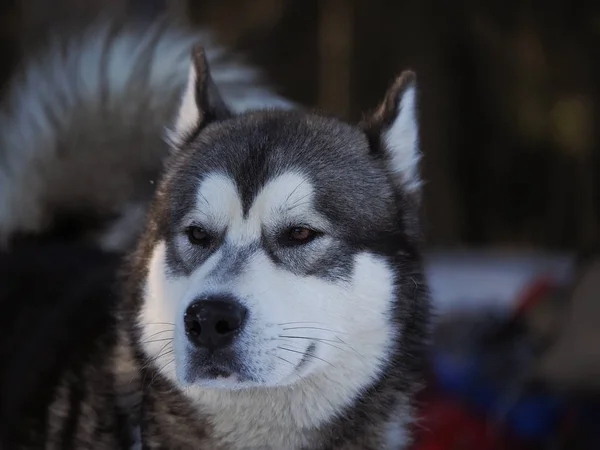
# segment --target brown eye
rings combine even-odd
[[[195,226],[191,226],[186,229],[186,232],[189,242],[194,245],[206,245],[209,241],[209,236],[206,230],[201,227]]]
[[[295,227],[297,228],[292,228],[290,231],[290,239],[296,241],[304,241],[308,239],[312,236],[312,230],[311,230],[307,228],[299,227]]]
[[[288,230],[287,237],[287,245],[300,245],[305,244],[313,240],[319,233],[309,228],[305,227],[293,227]]]

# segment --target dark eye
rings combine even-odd
[[[204,228],[197,226],[189,226],[186,230],[186,232],[189,242],[194,245],[200,245],[204,246],[209,243],[210,237],[208,233]]]
[[[306,227],[291,227],[287,232],[286,245],[300,245],[305,244],[311,241],[319,235],[319,232]]]

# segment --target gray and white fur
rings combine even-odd
[[[49,400],[29,388],[11,404],[0,403],[0,417],[6,418],[6,441],[14,448],[120,448],[258,450],[404,450],[410,446],[415,394],[421,386],[428,339],[429,299],[421,258],[418,122],[416,81],[412,72],[403,73],[390,87],[379,107],[357,125],[320,114],[287,109],[288,103],[260,87],[253,87],[255,72],[221,64],[219,55],[196,46],[189,64],[192,37],[161,27],[143,31],[97,29],[90,34],[104,39],[82,39],[65,46],[86,49],[61,63],[59,49],[33,67],[12,96],[18,102],[31,91],[33,108],[21,103],[4,129],[10,147],[24,146],[22,155],[3,149],[3,236],[17,229],[38,232],[58,207],[76,215],[100,209],[132,222],[134,230],[123,240],[101,232],[103,247],[120,247],[144,228],[123,272],[123,295],[100,297],[110,283],[98,278],[99,289],[90,289],[94,302],[72,301],[69,327],[37,327],[24,333],[15,361],[23,365],[24,353],[53,369],[27,374],[26,383],[49,384]],[[78,347],[73,357],[49,361],[55,347],[45,349],[46,336],[60,333],[61,345]],[[148,213],[130,216],[130,208],[157,186]],[[163,118],[172,112],[174,118],[168,132],[169,152],[160,141]],[[19,366],[6,361],[2,370],[18,380]],[[241,112],[260,103],[271,107]],[[245,96],[231,86],[246,86]],[[56,314],[43,314],[43,325]],[[72,85],[64,74],[75,74]]]
[[[139,311],[132,338],[157,371],[156,378],[211,424],[210,434],[199,442],[231,449],[404,449],[409,445],[413,395],[419,386],[426,342],[429,302],[421,267],[419,223],[420,188],[415,76],[407,71],[392,85],[380,107],[363,124],[351,125],[327,116],[294,111],[266,110],[238,115],[229,111],[211,78],[203,52],[198,48],[172,136],[173,150],[149,215],[147,226],[133,260],[130,290],[131,309]]]
[[[202,42],[207,47],[207,55],[213,66],[215,80],[232,108],[238,111],[267,106],[287,107],[291,104],[261,82],[261,73],[219,48],[209,33],[184,30],[161,20],[150,23],[121,23],[114,20],[100,20],[75,34],[54,34],[48,38],[48,44],[27,58],[8,86],[4,109],[0,113],[0,241],[6,245],[15,234],[39,234],[70,220],[87,219],[84,236],[107,250],[123,250],[134,242],[168,150],[164,137],[164,127],[174,116],[187,79],[192,43]]]

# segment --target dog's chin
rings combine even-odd
[[[246,376],[238,371],[234,370],[226,365],[208,364],[204,365],[188,364],[186,368],[178,378],[184,386],[195,386],[204,388],[221,389],[243,389],[245,385],[250,384],[251,380]]]
[[[243,380],[237,373],[223,372],[217,369],[215,370],[209,370],[205,373],[198,375],[191,384],[204,388],[216,389],[237,390],[243,389],[248,382]]]
[[[257,380],[246,378],[234,373],[229,375],[221,375],[214,377],[207,377],[203,376],[195,378],[195,381],[191,384],[200,388],[215,389],[222,389],[236,391],[255,388],[270,388],[287,387],[292,386],[303,379],[297,372],[292,372],[279,377],[271,377],[267,376],[265,379]]]
[[[280,368],[260,379],[256,379],[242,373],[229,370],[222,367],[216,367],[212,366],[200,367],[195,366],[193,371],[186,370],[177,377],[182,387],[195,387],[203,389],[231,390],[236,391],[254,388],[271,388],[291,386],[302,380],[304,376],[311,372],[307,366],[303,367],[302,373],[296,370],[291,371],[287,368]]]

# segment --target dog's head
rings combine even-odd
[[[358,126],[331,118],[304,112],[262,111],[233,115],[218,95],[201,49],[196,48],[188,85],[172,135],[173,151],[149,217],[149,225],[140,247],[143,270],[139,321],[143,348],[162,373],[180,385],[236,389],[260,386],[284,386],[337,370],[333,377],[352,379],[373,377],[384,364],[404,331],[399,306],[407,300],[403,286],[415,287],[410,261],[417,258],[418,225],[417,220],[420,192],[415,80],[411,73],[403,73],[390,88],[379,108]]]

